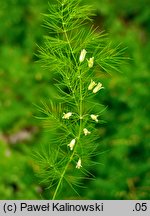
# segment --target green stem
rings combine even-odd
[[[80,103],[79,108],[79,112],[80,122],[79,125],[80,123],[79,128],[79,139],[82,131],[82,127],[83,115],[83,105],[82,90],[82,84],[81,75],[81,71],[80,73],[80,78],[79,76],[80,81],[79,79],[80,85],[80,91],[79,89],[80,95],[80,101],[79,105]]]
[[[74,96],[75,102],[79,107],[79,114],[80,122],[78,135],[76,144],[75,145],[73,152],[70,157],[69,160],[66,165],[62,173],[56,188],[52,199],[53,200],[55,199],[62,182],[63,179],[68,167],[74,156],[76,147],[78,144],[81,136],[82,128],[82,115],[83,115],[82,111],[83,107],[82,100],[82,87],[81,72],[80,73],[79,79],[80,91],[79,89],[80,96],[79,101],[80,99],[79,106],[76,100],[75,94]],[[67,33],[65,29],[64,24],[63,25],[64,33],[69,47],[73,58],[75,62],[75,63],[78,67],[78,71],[79,69],[79,67],[77,63],[76,59],[74,55],[73,50],[70,43]],[[63,24],[63,19],[62,22]]]
[[[74,153],[75,151],[74,150],[68,162],[66,165],[65,168],[62,174],[61,174],[61,176],[59,180],[57,187],[56,188],[55,192],[54,193],[52,200],[55,200],[57,193],[58,193],[58,190],[61,185],[61,183],[63,179],[67,169],[74,155]],[[75,150],[75,149],[74,149]]]
[[[52,200],[55,200],[56,196],[61,185],[61,183],[63,179],[67,169],[69,165],[72,160],[75,153],[75,150],[78,143],[80,139],[81,133],[81,128],[82,130],[81,125],[80,123],[78,138],[78,140],[74,148],[73,152],[70,157],[69,160],[66,165],[63,172],[62,173],[57,186],[54,193]]]

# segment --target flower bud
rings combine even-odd
[[[84,49],[83,49],[80,54],[79,61],[82,63],[84,61],[87,51]]]
[[[92,79],[91,82],[88,87],[88,90],[92,90],[94,87],[95,85],[96,87],[96,84]]]
[[[92,119],[93,120],[97,122],[98,122],[98,118],[97,120],[98,115],[91,114],[90,116]]]
[[[96,93],[100,90],[104,88],[103,86],[102,88],[102,83],[99,82],[95,88],[93,89],[93,93]]]
[[[67,113],[63,113],[63,117],[61,118],[65,119],[69,119],[71,117],[72,113],[73,112],[69,112]]]
[[[81,160],[80,157],[77,163],[76,168],[79,169],[83,166],[81,164]]]
[[[92,132],[88,131],[85,127],[83,130],[84,135],[86,136]]]
[[[73,150],[76,140],[74,139],[72,140],[71,141],[68,145],[69,146],[71,151]]]
[[[93,57],[89,59],[88,62],[88,67],[91,68],[93,67],[94,61],[94,57]]]

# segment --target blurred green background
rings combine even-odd
[[[105,30],[109,33],[112,40],[117,43],[121,42],[123,47],[127,47],[126,56],[130,57],[132,60],[126,64],[122,65],[122,73],[111,74],[112,76],[101,77],[105,89],[97,99],[102,103],[109,106],[103,114],[103,118],[108,123],[101,125],[99,132],[101,137],[101,153],[96,159],[103,165],[97,166],[95,170],[91,170],[96,177],[94,181],[84,181],[85,189],[80,189],[81,197],[78,197],[70,192],[65,192],[66,196],[65,199],[150,199],[150,140],[149,107],[150,55],[150,4],[149,0],[128,0],[124,1],[114,0],[86,0],[85,3],[92,4],[96,9],[97,16],[94,18],[95,26],[99,25],[101,30]],[[40,121],[34,118],[37,112],[33,104],[39,104],[42,99],[47,100],[53,92],[51,85],[51,76],[48,71],[44,70],[36,62],[37,44],[42,46],[43,35],[47,32],[42,26],[42,18],[41,13],[47,12],[48,8],[48,2],[37,0],[0,0],[0,199],[50,199],[49,191],[44,184],[39,184],[39,179],[35,174],[38,168],[32,158],[32,152],[39,144],[46,145],[49,141],[49,133],[44,130]]]

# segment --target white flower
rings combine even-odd
[[[97,120],[98,115],[91,114],[90,117],[91,115],[92,120],[96,121],[97,122],[98,122],[98,118]]]
[[[88,87],[88,90],[91,90],[97,85],[92,79],[91,82]]]
[[[95,88],[93,89],[93,93],[96,93],[100,90],[104,88],[103,86],[102,88],[102,83],[99,82]]]
[[[79,61],[82,62],[84,61],[87,51],[84,49],[83,49],[80,54]]]
[[[65,119],[69,119],[71,117],[72,113],[73,112],[69,112],[67,113],[63,113],[63,117],[61,118]]]
[[[85,127],[83,130],[84,135],[86,136],[92,132],[88,131]]]
[[[71,142],[67,145],[69,146],[71,151],[73,150],[76,140],[77,139],[75,139],[71,140]]]
[[[83,166],[81,164],[81,160],[80,157],[77,163],[76,168],[79,169]]]
[[[94,61],[94,57],[93,57],[89,59],[88,62],[88,67],[91,68],[93,67]]]

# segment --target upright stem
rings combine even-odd
[[[82,128],[82,119],[83,113],[82,113],[83,108],[83,104],[82,99],[83,101],[82,94],[82,86],[81,73],[80,71],[79,80],[79,95],[80,93],[79,100],[79,106],[77,103],[75,95],[74,98],[75,102],[79,107],[78,106],[79,114],[78,112],[79,116],[80,119],[78,120],[80,121],[79,126],[79,130],[77,138],[77,141],[73,151],[63,171],[60,178],[54,193],[52,200],[54,200],[56,197],[59,189],[61,185],[63,179],[68,167],[72,160],[74,156],[76,147],[78,144],[81,136]],[[79,66],[74,55],[73,50],[71,45],[66,31],[65,28],[63,20],[62,19],[62,23],[64,32],[68,45],[70,49],[70,51],[76,65],[77,67],[78,65],[78,69],[79,71]]]
[[[63,179],[69,165],[72,160],[75,153],[76,146],[78,145],[81,135],[82,127],[82,117],[81,119],[82,115],[82,100],[80,100],[79,113],[80,119],[80,123],[78,135],[78,139],[73,151],[73,152],[70,157],[69,160],[66,165],[63,172],[62,173],[58,183],[52,199],[53,200],[55,200],[56,196],[61,185],[61,183]],[[82,98],[82,95],[79,96]],[[80,90],[82,90],[81,88]]]
[[[79,136],[78,134],[79,140],[81,135],[82,130],[82,126],[83,116],[83,105],[82,90],[82,83],[81,74],[81,70],[80,72],[79,81],[80,85],[79,83],[80,87],[80,89],[79,90],[80,94],[79,101],[80,99],[79,106],[79,119],[80,117],[79,122],[80,120],[79,127]]]
[[[72,154],[73,155],[71,155],[69,160],[66,165],[63,172],[62,173],[57,186],[53,196],[52,200],[55,200],[56,196],[58,192],[58,190],[61,185],[61,183],[63,179],[69,164],[71,163],[69,162],[71,162],[74,155],[74,150]]]

